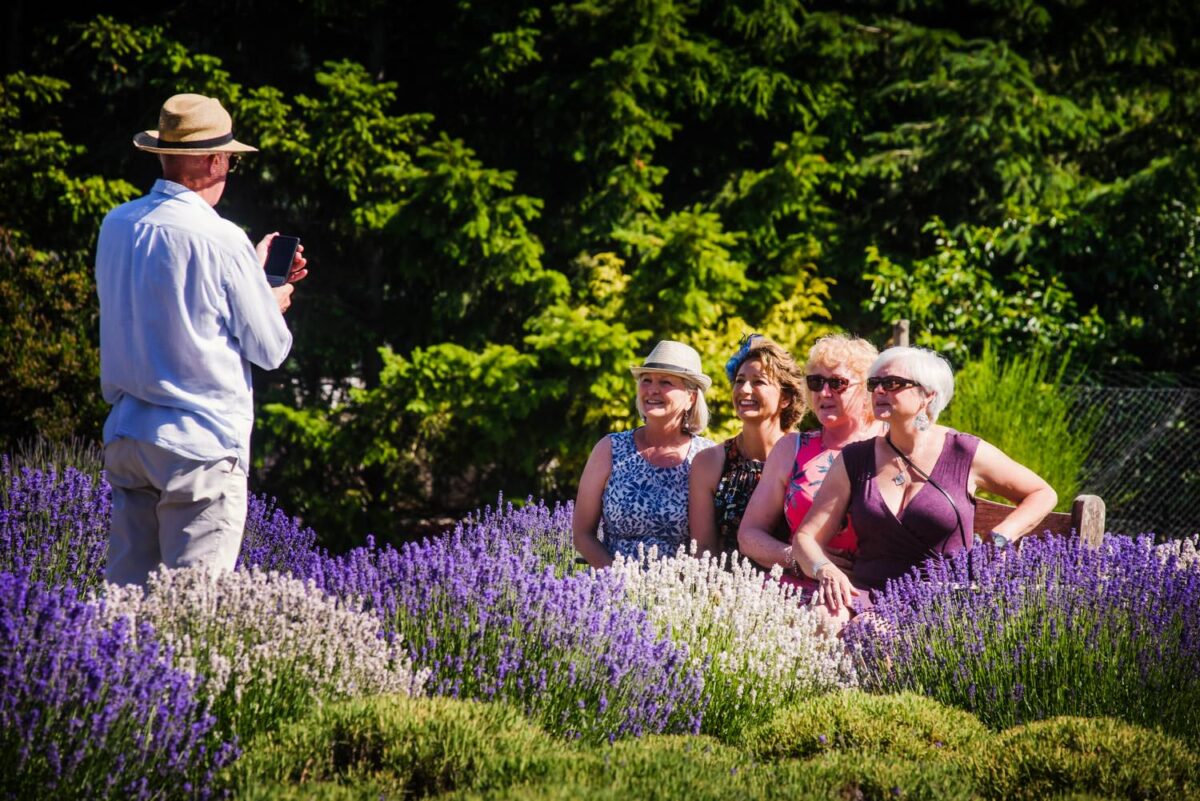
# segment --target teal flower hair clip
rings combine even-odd
[[[751,348],[755,339],[763,338],[763,335],[756,333],[751,333],[742,337],[739,343],[739,348],[731,358],[725,363],[725,371],[729,381],[732,383],[740,366],[745,359]]]

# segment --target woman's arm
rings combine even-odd
[[[572,534],[574,547],[593,568],[605,568],[612,564],[612,558],[596,536],[602,513],[602,496],[612,470],[612,447],[610,437],[604,436],[593,448],[580,479],[572,517]]]
[[[1047,482],[1031,470],[1017,462],[990,443],[981,440],[971,466],[972,493],[979,489],[1004,497],[1016,505],[1016,509],[992,529],[1012,542],[1026,534],[1052,510],[1057,502],[1057,493]]]
[[[798,434],[787,435],[774,446],[768,456],[760,481],[753,492],[740,524],[737,537],[739,551],[748,558],[767,569],[779,564],[788,570],[792,565],[792,551],[789,545],[780,541],[770,533],[780,525],[784,515],[784,503],[787,484],[795,454],[795,444]]]
[[[689,473],[689,489],[688,510],[690,535],[696,546],[696,554],[707,552],[715,556],[721,552],[718,536],[714,498],[724,466],[724,447],[717,446],[704,449],[694,457]]]
[[[814,499],[813,505],[792,537],[793,551],[797,564],[804,573],[819,581],[820,586],[815,596],[816,602],[825,604],[834,615],[843,606],[851,606],[853,597],[859,594],[843,571],[827,557],[822,547],[840,530],[849,506],[851,485],[842,455],[839,455],[826,475]]]

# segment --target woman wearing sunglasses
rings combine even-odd
[[[1058,496],[1046,481],[982,439],[935,424],[954,393],[954,380],[949,364],[938,353],[922,348],[895,347],[884,351],[870,368],[867,384],[876,418],[888,423],[888,431],[870,440],[848,445],[830,470],[812,507],[792,539],[798,565],[819,583],[814,599],[828,615],[830,628],[837,631],[856,612],[870,607],[870,592],[882,590],[888,580],[902,576],[925,561],[973,547],[974,497],[979,489],[1002,496],[1017,506],[985,539],[998,549],[1010,546],[1053,509]],[[858,538],[858,552],[852,579],[824,552],[848,514],[854,519]]]
[[[743,517],[737,540],[742,553],[767,570],[778,564],[786,570],[784,581],[815,589],[817,584],[804,578],[797,568],[790,542],[791,534],[804,518],[836,458],[847,444],[874,437],[885,429],[873,418],[865,385],[867,369],[878,354],[873,345],[863,339],[838,335],[821,338],[811,349],[806,367],[807,402],[821,426],[817,430],[789,434],[777,445],[766,462],[762,476]],[[829,555],[849,570],[856,546],[855,530],[846,519],[827,544]]]
[[[738,350],[726,363],[725,370],[731,383],[734,410],[742,425],[741,431],[718,447],[704,450],[696,456],[689,479],[689,528],[698,552],[734,554],[737,550],[738,529],[747,504],[763,473],[764,463],[775,446],[804,414],[803,376],[791,355],[774,341],[754,333],[743,339]]]

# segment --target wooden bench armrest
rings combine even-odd
[[[1066,536],[1074,532],[1089,545],[1097,546],[1102,542],[1105,524],[1106,508],[1103,499],[1094,495],[1078,495],[1074,500],[1071,512],[1051,512],[1030,530],[1032,535],[1041,535],[1048,531],[1054,535]],[[974,533],[982,535],[990,531],[1015,508],[1011,505],[978,498],[976,502]]]

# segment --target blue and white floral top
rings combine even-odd
[[[605,546],[609,553],[636,557],[639,543],[647,550],[657,545],[659,556],[673,556],[680,545],[689,541],[688,511],[688,477],[693,459],[700,450],[714,445],[713,441],[700,436],[693,436],[686,458],[675,467],[657,467],[649,463],[638,451],[634,441],[634,430],[610,435],[612,450],[612,469],[602,497],[602,515]]]

